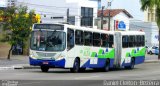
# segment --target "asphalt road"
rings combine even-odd
[[[39,69],[25,69],[7,70],[0,70],[0,80],[120,80],[118,79],[125,80],[135,80],[139,79],[143,80],[150,79],[148,80],[155,79],[153,80],[160,79],[160,63],[145,63],[140,65],[135,66],[135,69],[131,70],[123,69],[112,70],[108,72],[101,72],[95,71],[91,69],[87,69],[85,72],[79,73],[70,73],[69,69],[50,69],[48,73],[44,73]]]
[[[0,70],[0,80],[11,80],[10,83],[15,83],[13,82],[20,84],[17,86],[44,86],[46,85],[51,86],[72,86],[70,85],[79,86],[84,86],[82,85],[89,86],[99,86],[99,85],[103,86],[104,84],[103,85],[104,80],[160,80],[160,63],[143,63],[145,64],[141,64],[134,67],[136,68],[132,70],[120,69],[112,70],[108,72],[101,72],[95,71],[91,69],[87,69],[85,72],[79,73],[70,73],[69,69],[50,69],[48,73],[44,73],[39,69],[28,69],[10,70]],[[6,83],[8,81],[1,81],[1,83]],[[19,80],[25,80],[23,81],[17,81]],[[54,82],[54,85],[53,84]],[[1,84],[0,85],[1,86]]]
[[[145,64],[136,65],[134,70],[118,69],[112,70],[108,72],[101,72],[95,71],[91,69],[87,69],[85,72],[79,73],[70,73],[70,70],[68,69],[50,69],[48,73],[44,73],[39,69],[21,69],[13,70],[9,69],[5,70],[0,70],[0,86],[43,86],[47,85],[48,86],[105,86],[104,84],[105,80],[160,80],[160,63],[143,63]],[[147,55],[146,58],[146,60],[156,60],[158,56],[154,55]],[[13,60],[11,61],[15,61],[17,60]],[[147,86],[151,86],[153,85],[149,85]],[[159,84],[158,86],[160,85],[160,82]],[[7,63],[6,65],[8,65]],[[112,86],[111,84],[110,86]],[[119,86],[118,84],[117,86]],[[128,86],[127,84],[126,86]],[[8,85],[5,85],[6,84]]]

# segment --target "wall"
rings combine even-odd
[[[114,20],[123,21],[124,21],[124,22],[126,25],[126,30],[129,30],[129,20],[128,16],[127,16],[122,12],[118,14],[110,19],[111,20],[110,23],[110,27],[111,29],[109,30],[114,31]],[[107,30],[108,28],[108,17],[106,17],[103,19],[107,21],[103,26],[103,28]],[[98,21],[98,25],[97,25],[100,30],[101,24],[101,20],[99,16]]]

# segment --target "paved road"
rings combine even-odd
[[[44,73],[39,70],[41,69],[29,69],[11,70],[0,70],[0,80],[16,80],[15,82],[18,80],[32,80],[30,81],[18,81],[19,85],[17,86],[46,86],[44,85],[50,86],[72,86],[70,85],[77,86],[103,86],[103,80],[160,80],[160,63],[143,63],[145,64],[137,65],[135,69],[131,70],[127,70],[123,69],[119,70],[114,70],[107,72],[100,72],[94,71],[90,69],[87,69],[87,71],[82,73],[69,73],[71,72],[67,69],[51,69],[48,73]],[[55,81],[49,81],[51,80],[57,80]],[[64,81],[66,80],[71,80],[69,81]],[[5,82],[7,81],[3,81],[3,83]],[[39,80],[41,81],[36,81]],[[54,85],[53,84],[54,82]]]
[[[124,80],[135,80],[140,79],[144,80],[149,79],[160,79],[160,63],[143,63],[145,64],[137,65],[135,69],[131,70],[123,70],[125,69],[118,70],[114,70],[107,72],[102,72],[94,71],[90,69],[89,68],[86,72],[80,73],[70,73],[69,69],[50,69],[48,73],[43,73],[39,70],[41,69],[28,69],[10,70],[0,70],[0,80],[7,80],[5,79],[14,80],[112,80],[110,79],[115,80],[119,79]]]

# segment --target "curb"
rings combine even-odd
[[[40,67],[38,66],[13,66],[14,69],[40,69]]]
[[[160,63],[160,60],[147,60],[143,63]]]
[[[23,66],[23,69],[40,69],[40,67],[38,66]]]

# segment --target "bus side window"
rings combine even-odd
[[[67,50],[69,50],[74,47],[74,30],[70,29],[67,29]]]
[[[137,47],[140,47],[141,45],[141,36],[137,35]]]
[[[92,41],[93,37],[92,36],[92,32],[84,32],[84,45],[88,46],[92,46]]]
[[[83,31],[77,30],[75,32],[75,44],[79,45],[83,45]]]
[[[109,35],[109,47],[112,48],[113,46],[113,41],[114,39],[113,35]]]
[[[105,47],[109,47],[109,41],[108,43],[109,39],[109,36],[106,34],[101,34],[102,45],[100,46]]]
[[[98,46],[99,47],[101,45],[100,34],[98,33],[93,33],[93,46]]]
[[[128,36],[123,36],[122,39],[122,47],[124,48],[128,48]]]
[[[131,35],[133,36],[129,36],[129,47],[134,47],[135,46],[134,42],[135,40],[135,36]]]
[[[142,46],[145,46],[145,38],[143,34],[142,38],[142,42],[141,40],[142,43]]]
[[[138,47],[138,36],[136,34],[135,39],[135,47]]]

